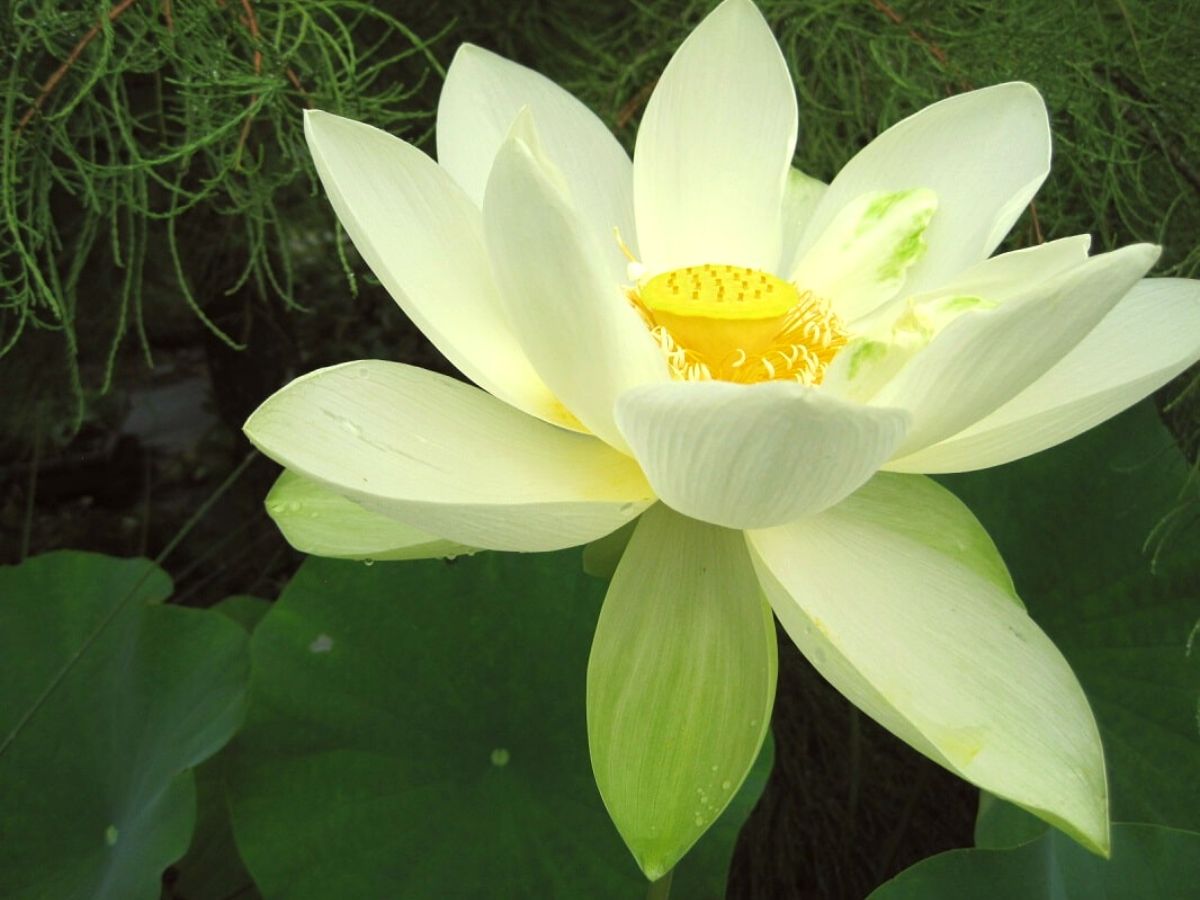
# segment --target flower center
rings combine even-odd
[[[725,265],[708,264],[669,271],[650,278],[629,292],[629,297],[666,356],[674,377],[683,380],[720,380],[744,383],[788,379],[811,385],[820,384],[828,364],[849,339],[846,330],[824,300],[764,271]]]

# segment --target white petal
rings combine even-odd
[[[865,482],[892,453],[905,434],[908,418],[904,411],[848,404],[793,382],[768,382],[750,386],[713,381],[679,382],[635,388],[617,399],[617,423],[659,497],[668,505],[687,516],[731,528],[757,528],[784,523],[834,504]]]
[[[1093,427],[1140,400],[1200,359],[1200,281],[1162,278],[1142,280],[1116,306],[1060,363],[999,409],[953,437],[888,464],[888,468],[899,471],[938,472],[967,471],[997,465],[1049,448]]]
[[[618,449],[627,449],[612,419],[616,395],[633,386],[670,378],[664,357],[619,284],[611,276],[570,202],[563,177],[542,151],[527,110],[515,123],[512,136],[500,149],[484,199],[485,234],[494,271],[513,328],[523,348],[545,383],[590,430]]]
[[[1034,382],[1070,352],[1098,323],[1155,262],[1160,249],[1149,245],[1135,245],[1099,255],[990,309],[973,309],[959,316],[877,393],[872,402],[913,412],[913,426],[896,457],[903,456],[944,439],[979,421]]]
[[[934,104],[892,126],[851,159],[832,182],[805,235],[802,249],[812,246],[837,213],[854,198],[868,192],[929,188],[937,195],[938,209],[925,235],[929,250],[909,273],[908,289],[915,292],[935,287],[968,266],[991,255],[1048,174],[1050,161],[1050,130],[1044,103],[1035,88],[1025,83],[1009,83],[958,95]]]
[[[602,248],[604,260],[616,278],[624,272],[626,262],[613,235],[614,226],[629,247],[636,249],[632,194],[632,168],[628,155],[600,119],[572,95],[538,73],[481,48],[466,43],[459,48],[449,68],[439,101],[436,138],[439,163],[457,180],[478,207],[482,205],[486,184],[496,155],[520,109],[528,107],[537,121],[545,152],[563,174],[589,235]]]
[[[288,542],[302,552],[323,557],[371,560],[407,560],[456,556],[475,552],[475,548],[449,541],[367,509],[322,485],[286,469],[278,478],[268,494],[265,503],[268,512]]]
[[[1108,845],[1107,792],[1101,743],[1087,700],[1063,656],[993,574],[976,564],[983,556],[955,545],[968,546],[978,525],[960,503],[930,482],[909,487],[884,478],[827,512],[782,527],[747,534],[762,584],[782,624],[813,665],[858,707],[916,749],[981,788],[1023,805],[1103,853]],[[928,527],[910,522],[914,515],[929,520]]]
[[[781,249],[781,202],[796,141],[797,115],[795,96],[785,61],[766,22],[750,0],[724,0],[683,42],[666,68],[649,101],[638,132],[634,157],[634,194],[639,242],[646,271],[651,274],[696,264],[729,264],[770,271],[778,262]]]
[[[652,502],[652,493],[634,462],[593,437],[565,431],[529,417],[469,385],[416,367],[367,359],[319,370],[295,380],[262,403],[243,428],[256,447],[281,464],[372,510],[461,544],[487,549],[538,551],[573,546],[605,535],[637,515]]]
[[[870,402],[895,375],[958,317],[971,309],[993,308],[1029,292],[1036,285],[1050,282],[1054,277],[1086,262],[1090,237],[1085,235],[1062,239],[992,257],[973,266],[939,289],[918,295],[903,294],[868,315],[852,322],[852,330],[858,334],[832,362],[822,383],[822,390],[858,402]]]
[[[793,271],[796,259],[796,253],[808,222],[828,188],[827,184],[793,167],[789,171],[783,198],[782,217],[782,244],[780,262],[769,271],[787,273]]]
[[[893,192],[871,192],[855,198],[838,213],[792,271],[790,279],[802,290],[808,290],[829,301],[833,310],[845,321],[851,322],[867,314],[894,296],[904,284],[909,270],[925,253],[924,233],[937,207],[937,196],[926,188],[913,189]]]
[[[573,428],[569,417],[534,371],[504,319],[484,248],[480,213],[448,174],[415,147],[370,126],[315,110],[305,114],[305,130],[316,167],[333,207],[362,257],[411,320],[462,373],[492,394],[535,416]]]

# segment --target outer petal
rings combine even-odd
[[[858,336],[835,358],[822,383],[822,390],[844,399],[867,403],[915,356],[924,350],[951,322],[972,308],[993,308],[1029,293],[1031,289],[1088,261],[1089,235],[1065,238],[992,257],[972,267],[939,289],[915,296],[902,294],[872,313],[851,323]]]
[[[371,126],[317,111],[305,114],[305,131],[319,175],[336,213],[365,261],[411,320],[458,369],[475,382],[498,397],[539,418],[573,427],[569,417],[532,368],[504,319],[483,246],[481,214],[448,174],[416,148]]]
[[[648,878],[656,879],[667,873],[716,819],[739,788],[757,755],[768,728],[777,675],[775,630],[741,534],[683,518],[660,504],[647,511],[638,523],[605,598],[589,660],[587,707],[589,743],[597,785],[617,828]]]
[[[612,420],[615,397],[630,386],[669,379],[666,361],[645,326],[606,267],[572,206],[563,178],[541,150],[527,110],[519,117],[512,137],[500,148],[484,202],[485,232],[494,272],[513,328],[526,354],[548,386],[588,428],[612,445],[625,450],[625,443]]]
[[[406,560],[455,556],[476,552],[474,548],[446,540],[367,509],[327,488],[292,471],[284,470],[266,497],[267,511],[289,543],[302,552],[323,557],[372,560]]]
[[[757,528],[780,524],[833,505],[864,483],[892,453],[907,432],[908,416],[901,410],[869,407],[843,402],[796,383],[770,382],[749,386],[714,381],[708,382],[679,382],[635,388],[618,398],[617,422],[656,493],[668,505],[687,516],[731,528]]]
[[[887,465],[897,471],[942,472],[967,471],[1002,464],[1056,445],[1087,430],[1137,402],[1200,359],[1200,281],[1180,279],[1147,279],[1136,285],[1080,344],[1038,380],[991,414],[950,438]]]
[[[839,211],[855,198],[867,192],[929,188],[937,195],[938,210],[925,233],[929,251],[910,271],[907,287],[910,292],[931,289],[971,264],[991,255],[1048,174],[1050,162],[1050,131],[1044,103],[1035,88],[1025,83],[1009,83],[958,95],[934,104],[892,126],[851,159],[830,185],[806,232],[802,249],[812,246]]]
[[[781,249],[781,202],[797,135],[796,100],[786,64],[766,22],[750,0],[725,0],[683,42],[666,68],[649,101],[637,137],[634,159],[634,195],[639,241],[646,270],[650,274],[695,264],[720,263],[770,270],[778,263]]]
[[[439,101],[436,138],[439,163],[455,178],[478,207],[482,205],[486,185],[496,155],[520,109],[527,106],[535,117],[547,156],[560,169],[581,216],[587,233],[595,241],[613,278],[623,277],[626,262],[612,233],[615,226],[628,246],[636,248],[632,194],[632,168],[628,155],[600,119],[573,96],[542,75],[481,48],[466,43],[458,49],[448,71]]]
[[[912,410],[914,425],[896,456],[903,456],[951,436],[989,414],[1034,382],[1072,350],[1154,263],[1160,250],[1150,245],[1135,245],[1096,257],[992,309],[974,309],[959,316],[874,397],[873,403]]]
[[[603,536],[637,515],[652,502],[652,493],[633,461],[592,437],[568,432],[530,418],[469,385],[411,366],[368,359],[311,372],[278,391],[253,413],[243,428],[254,445],[281,464],[372,510],[459,543],[486,549],[537,551],[573,546]]]
[[[947,491],[910,476],[884,476],[839,506],[815,517],[748,535],[759,576],[781,623],[815,667],[857,706],[916,749],[980,787],[1015,802],[1065,830],[1096,852],[1108,852],[1107,789],[1100,738],[1085,696],[1064,658],[998,579],[986,561],[995,549],[981,548],[964,520],[973,518]]]

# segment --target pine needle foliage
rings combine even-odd
[[[205,244],[243,248],[242,269],[221,291],[247,284],[299,312],[305,295],[294,259],[299,252],[327,287],[333,273],[365,272],[352,256],[348,263],[303,149],[298,111],[308,104],[362,119],[428,148],[441,75],[459,42],[473,41],[532,66],[576,93],[632,148],[636,123],[665,61],[716,0],[537,0],[516,4],[474,0],[355,2],[348,0],[208,0],[204,2],[13,0],[4,23],[8,66],[0,134],[3,237],[0,241],[0,349],[9,351],[29,329],[58,329],[68,343],[70,364],[89,354],[76,333],[81,304],[107,308],[106,327],[87,341],[106,346],[100,388],[110,383],[117,352],[131,333],[150,359],[142,300],[146,285],[163,278],[211,329],[195,286],[205,270],[195,259]],[[828,180],[854,152],[890,123],[950,93],[1013,79],[1032,81],[1045,96],[1053,118],[1055,160],[1051,177],[1005,246],[1012,248],[1071,234],[1092,233],[1097,251],[1144,239],[1165,245],[1156,275],[1200,275],[1200,122],[1193,110],[1200,26],[1191,0],[908,0],[757,0],[784,48],[801,100],[801,137],[796,164]],[[51,90],[45,84],[74,53],[77,58]],[[98,31],[80,53],[74,50],[91,28]]]
[[[430,100],[417,97],[429,82],[435,97],[442,70],[427,41],[375,4],[350,0],[201,1],[127,0],[80,4],[47,0],[13,0],[2,23],[6,65],[0,121],[0,229],[0,355],[10,352],[29,329],[57,330],[66,344],[64,358],[78,418],[83,390],[79,360],[101,357],[99,392],[108,390],[119,350],[131,333],[151,366],[154,358],[145,325],[143,301],[147,284],[168,279],[174,294],[223,342],[238,345],[206,315],[195,284],[206,268],[197,261],[230,244],[238,244],[240,271],[215,289],[234,292],[249,284],[262,296],[296,308],[296,256],[309,250],[313,233],[335,233],[327,204],[314,200],[315,180],[302,135],[302,108],[317,106],[369,121],[413,140],[430,128]],[[342,253],[329,258],[350,273]]]

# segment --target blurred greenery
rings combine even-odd
[[[460,41],[473,40],[532,66],[578,94],[631,148],[638,116],[669,54],[712,6],[713,1],[495,4],[476,0],[361,2],[350,0],[262,4],[244,0],[201,4],[14,0],[0,22],[0,43],[9,48],[0,138],[4,203],[0,249],[0,350],[12,354],[28,331],[49,330],[62,337],[58,344],[29,340],[26,354],[46,363],[37,384],[44,406],[78,426],[86,411],[82,398],[111,388],[130,334],[151,362],[155,320],[180,303],[233,347],[246,337],[216,323],[222,298],[248,286],[255,301],[328,318],[364,268],[347,259],[303,148],[300,110],[309,104],[366,120],[427,147],[442,72]],[[761,0],[794,74],[802,110],[798,166],[825,180],[882,128],[946,94],[1010,79],[1028,79],[1042,91],[1052,112],[1056,155],[1051,179],[1008,241],[1010,248],[1072,233],[1092,232],[1100,250],[1146,239],[1166,246],[1158,274],[1195,275],[1200,269],[1200,121],[1193,115],[1193,74],[1184,61],[1200,46],[1200,23],[1187,0],[1073,0],[1061,3],[914,0],[890,5],[884,0]],[[0,416],[28,429],[28,405]]]

